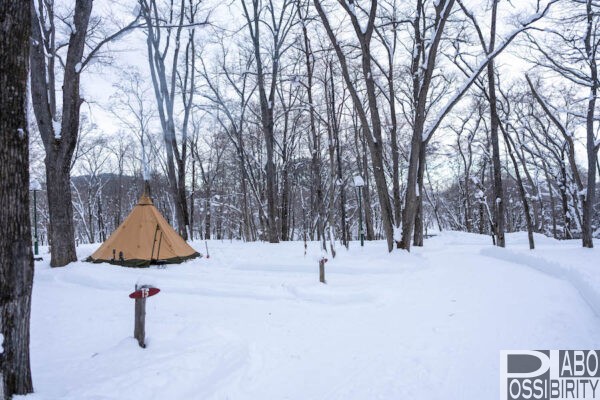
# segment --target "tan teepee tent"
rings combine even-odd
[[[86,261],[99,263],[104,262],[133,267],[144,267],[152,264],[179,263],[187,259],[198,257],[200,254],[187,244],[181,237],[169,224],[153,204],[152,200],[145,193],[125,220],[97,250]]]

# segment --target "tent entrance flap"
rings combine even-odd
[[[156,260],[156,261],[160,260],[160,251],[162,242],[163,234],[162,230],[161,230],[159,225],[157,224],[155,229],[152,247],[151,255],[150,259],[152,260]],[[157,239],[157,235],[159,231],[160,233],[158,240],[158,247],[156,253],[156,259],[154,256],[154,252]]]

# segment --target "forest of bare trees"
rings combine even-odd
[[[425,239],[446,229],[488,235],[491,245],[507,247],[506,233],[526,231],[530,250],[542,234],[560,240],[575,240],[590,249],[600,236],[600,194],[598,188],[600,136],[598,51],[600,43],[600,3],[596,0],[530,0],[518,2],[494,0],[186,0],[33,0],[0,2],[0,132],[0,399],[33,392],[29,350],[34,261],[40,242],[51,267],[61,267],[77,260],[77,245],[102,242],[123,222],[143,192],[151,194],[154,204],[184,240],[303,241],[306,257],[309,240],[319,243],[320,282],[325,283],[325,262],[356,239],[381,240],[389,252],[427,246]]]
[[[502,1],[428,0],[238,0],[226,5],[197,0],[131,2],[133,13],[116,20],[95,14],[90,0],[76,0],[73,8],[56,7],[53,0],[32,1],[31,91],[33,108],[32,173],[41,182],[46,195],[38,196],[37,210],[40,242],[51,245],[52,266],[64,265],[75,258],[75,244],[102,241],[119,225],[142,191],[144,177],[150,179],[152,194],[159,208],[185,239],[238,239],[249,241],[319,240],[326,249],[358,239],[360,211],[366,240],[386,239],[389,250],[422,246],[429,231],[452,229],[487,234],[495,245],[505,246],[505,232],[528,231],[531,249],[537,232],[561,239],[580,239],[583,247],[593,247],[593,238],[599,236],[598,170],[597,59],[600,29],[600,6],[592,0],[534,0],[517,5]],[[108,102],[100,107],[118,129],[109,130],[97,115],[92,92],[83,98],[79,87],[107,70],[114,76]],[[129,66],[110,51],[112,43],[136,44],[143,62]],[[353,184],[355,175],[363,178],[365,185],[360,192]]]

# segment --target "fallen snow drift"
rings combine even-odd
[[[441,399],[492,399],[498,397],[500,349],[529,349],[600,348],[598,309],[600,277],[591,266],[598,263],[598,250],[581,250],[572,242],[559,242],[537,236],[538,249],[530,253],[521,234],[510,236],[508,250],[492,249],[489,237],[451,232],[427,240],[424,247],[409,254],[397,251],[387,255],[384,242],[367,242],[363,249],[354,241],[348,251],[338,247],[338,256],[326,264],[327,285],[318,284],[318,244],[310,243],[306,257],[302,242],[276,244],[209,241],[210,257],[164,268],[132,269],[103,264],[74,263],[62,269],[49,269],[49,255],[37,263],[33,295],[31,352],[35,393],[27,399]],[[140,349],[133,337],[133,301],[127,297],[136,283],[152,283],[162,291],[147,301],[147,349]],[[80,260],[90,254],[96,246],[79,247]],[[204,251],[204,242],[193,243],[194,248]]]

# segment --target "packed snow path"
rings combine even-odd
[[[49,269],[48,256],[36,265],[32,312],[32,367],[36,393],[27,397],[34,399],[476,399],[493,399],[499,396],[499,351],[503,349],[600,349],[600,321],[594,310],[594,292],[600,285],[597,250],[583,250],[575,243],[537,237],[539,249],[530,254],[523,234],[509,236],[509,250],[492,249],[488,237],[458,233],[443,233],[410,254],[398,251],[387,255],[384,243],[352,243],[349,252],[338,246],[338,256],[326,264],[327,285],[318,284],[318,245],[312,242],[305,257],[302,242],[272,244],[209,241],[210,257],[164,268],[136,269],[80,262],[58,269]],[[140,349],[133,337],[133,301],[127,297],[136,282],[153,284],[163,291],[147,301],[147,349]],[[586,272],[587,296],[570,277],[573,269]],[[79,258],[87,256],[97,246],[80,247]],[[204,253],[204,242],[195,242],[194,247]]]

